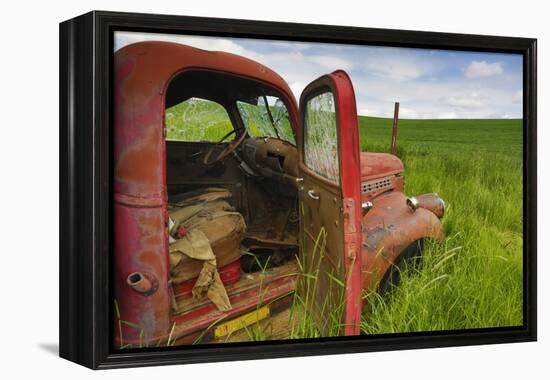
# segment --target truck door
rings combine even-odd
[[[301,216],[300,235],[301,258],[305,272],[298,286],[298,295],[323,336],[330,335],[356,335],[360,333],[361,310],[361,230],[360,157],[359,135],[354,91],[349,76],[343,71],[339,70],[316,79],[306,87],[300,99],[301,132],[298,140],[300,183],[299,203]]]

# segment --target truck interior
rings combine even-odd
[[[166,177],[169,213],[182,208],[199,205],[202,210],[220,208],[231,213],[233,219],[213,227],[216,231],[210,239],[217,263],[217,268],[234,310],[244,306],[239,304],[240,294],[254,287],[260,280],[267,284],[278,279],[279,290],[274,293],[275,298],[294,285],[280,288],[281,279],[296,271],[299,232],[297,170],[297,150],[286,107],[275,89],[258,82],[228,74],[203,70],[193,70],[181,73],[172,80],[167,90],[165,103]],[[186,257],[187,268],[196,268],[182,277],[172,262],[171,267],[175,314],[183,318],[210,304],[208,297],[192,297],[191,290],[200,271],[200,265]],[[245,228],[240,228],[234,213],[242,216]]]

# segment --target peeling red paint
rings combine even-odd
[[[363,218],[362,257],[363,287],[364,291],[375,290],[387,269],[393,264],[401,252],[413,242],[423,238],[432,238],[438,240],[442,238],[442,229],[441,222],[435,214],[421,207],[413,213],[406,204],[406,197],[403,193],[393,191],[382,195],[372,200],[373,207]]]
[[[404,172],[404,166],[401,160],[394,155],[383,153],[361,152],[360,158],[361,181],[366,181],[383,177],[395,175]]]

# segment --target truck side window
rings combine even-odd
[[[312,98],[307,102],[304,127],[305,131],[304,138],[304,162],[306,166],[319,175],[337,184],[339,183],[339,172],[337,128],[334,98],[332,92],[326,92]]]
[[[234,129],[227,112],[223,106],[216,102],[208,100],[193,97],[165,110],[165,123],[167,132],[166,137],[167,140],[185,141],[196,141],[217,142]],[[225,141],[232,140],[235,136],[231,134]]]

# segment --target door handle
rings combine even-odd
[[[309,197],[310,197],[315,200],[319,200],[320,198],[320,196],[319,195],[315,193],[313,189],[309,190],[308,193]]]

